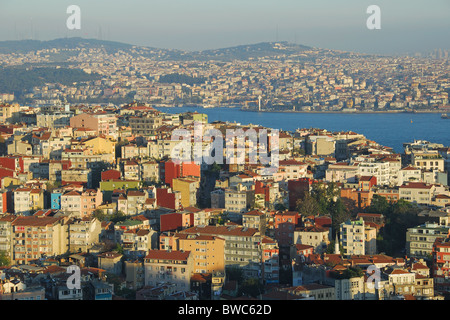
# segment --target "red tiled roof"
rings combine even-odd
[[[168,260],[187,260],[190,254],[190,251],[175,251],[155,250],[150,250],[145,258],[146,259]]]
[[[295,244],[296,250],[304,250],[313,249],[314,247],[310,245],[300,244]]]
[[[432,185],[429,185],[425,183],[419,182],[409,182],[405,184],[404,184],[398,188],[407,189],[413,188],[416,189],[431,189],[432,187]]]
[[[60,218],[48,217],[25,216],[19,216],[12,224],[15,226],[44,226],[51,225],[55,223],[60,220]]]
[[[256,210],[252,210],[252,211],[247,212],[242,215],[260,216],[265,214],[264,213],[260,211]]]
[[[234,235],[239,236],[252,236],[256,234],[258,230],[254,228],[245,228],[242,226],[237,225],[235,226],[205,226],[203,227],[197,226],[179,231],[182,233],[190,233],[212,235],[221,235],[230,236]]]

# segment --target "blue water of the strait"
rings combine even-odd
[[[184,107],[162,107],[157,109],[162,112],[171,113],[196,112],[207,114],[208,122],[219,121],[237,122],[243,124],[257,124],[265,127],[289,131],[294,131],[298,128],[319,128],[334,132],[339,131],[351,131],[362,134],[368,139],[375,141],[381,145],[393,148],[395,152],[403,153],[403,143],[419,140],[425,140],[436,143],[440,143],[446,146],[450,146],[450,119],[441,119],[441,113],[366,113],[353,114],[345,113],[323,113],[249,112],[243,111],[238,108],[207,108],[186,106]]]

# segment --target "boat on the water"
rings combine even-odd
[[[450,117],[445,113],[441,115],[441,118],[444,119],[449,119]]]

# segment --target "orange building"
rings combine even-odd
[[[378,189],[376,192],[376,194],[385,198],[388,202],[393,203],[397,202],[399,199],[399,190],[397,189]]]
[[[193,259],[193,273],[211,273],[225,270],[225,239],[215,236],[174,233],[176,234],[161,235],[160,240],[160,246],[161,250],[167,249],[170,245],[171,250],[181,251],[179,250],[190,251]]]
[[[293,236],[295,228],[298,224],[301,216],[298,212],[294,211],[286,211],[284,212],[277,212],[274,216],[275,238],[280,246],[290,246],[293,242]]]
[[[354,201],[355,207],[359,209],[363,209],[369,206],[370,206],[374,193],[373,191],[359,191],[353,188],[342,188],[340,194],[341,198],[346,199],[353,201]]]

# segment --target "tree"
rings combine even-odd
[[[334,254],[335,252],[335,245],[336,241],[334,240],[333,239],[327,247],[326,250],[327,255],[328,254]],[[339,249],[341,254],[342,254],[344,250],[343,251],[343,247],[340,243],[339,245]]]
[[[126,216],[125,216],[124,212],[123,212],[119,210],[111,215],[110,220],[111,221],[115,223],[126,220]]]
[[[8,256],[5,251],[0,251],[0,267],[6,266],[10,266],[11,262]]]
[[[319,215],[322,211],[316,199],[311,194],[307,192],[302,199],[297,200],[297,211],[303,216],[308,216],[312,215],[314,216]]]
[[[283,211],[287,209],[287,208],[284,204],[280,203],[276,203],[274,207],[275,210],[278,211]]]
[[[94,217],[100,221],[104,221],[106,218],[106,216],[102,209],[96,209],[93,214],[93,218]]]
[[[260,282],[258,278],[250,278],[252,279],[247,279],[243,281],[242,285],[239,288],[239,295],[252,296],[250,297],[258,298],[262,293],[264,289],[264,287]]]
[[[340,196],[340,189],[337,184],[333,182],[329,183],[321,183],[323,182],[313,184],[310,193],[306,192],[303,198],[297,201],[297,211],[304,216],[315,215],[329,215],[332,219],[332,228],[333,232],[332,237],[334,238],[337,230],[338,230],[341,223],[351,218],[351,213],[345,205]]]
[[[371,202],[370,206],[366,209],[366,212],[375,213],[380,213],[386,215],[389,209],[390,205],[386,198],[378,195],[374,195],[371,201]]]
[[[226,270],[226,275],[228,280],[233,281],[237,281],[238,284],[242,283],[243,279],[243,270],[238,267],[231,267],[227,269]]]
[[[46,187],[47,187],[47,191],[50,193],[55,189],[60,188],[61,186],[61,182],[59,181],[54,181],[52,182],[47,182]]]
[[[403,199],[399,199],[396,203],[390,203],[382,196],[375,195],[372,200],[371,205],[364,211],[372,213],[379,213],[385,215],[385,225],[381,230],[379,235],[377,238],[377,245],[380,251],[384,252],[389,255],[394,256],[401,255],[405,247],[406,241],[405,236],[407,229],[416,226],[420,223],[418,216],[419,208],[411,203]]]
[[[344,271],[342,275],[344,279],[348,279],[356,277],[361,277],[365,274],[364,273],[361,268],[357,267],[350,267]]]
[[[351,215],[347,208],[345,206],[341,198],[338,198],[335,202],[331,203],[328,209],[328,211],[332,219],[332,231],[333,231],[332,235],[333,239],[336,235],[337,230],[339,230],[340,226],[340,224],[350,219]]]
[[[124,249],[123,249],[122,245],[121,245],[118,243],[117,243],[115,248],[114,251],[120,254],[123,254],[124,253]]]

